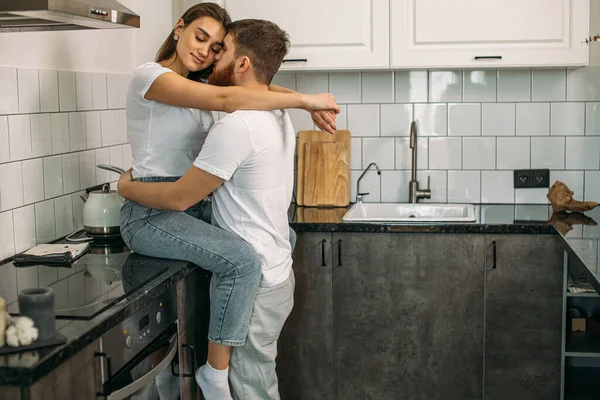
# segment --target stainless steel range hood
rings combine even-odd
[[[140,17],[136,14],[115,0],[0,0],[0,32],[20,32],[70,30],[93,29],[140,28]]]

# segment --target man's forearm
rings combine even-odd
[[[145,207],[150,208],[164,210],[179,210],[180,208],[177,197],[173,195],[175,184],[171,182],[142,182],[130,181],[120,187],[120,195]]]

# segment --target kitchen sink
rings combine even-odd
[[[352,206],[350,210],[343,217],[343,222],[365,222],[414,223],[455,222],[472,222],[476,221],[476,207],[470,204],[445,204],[423,203],[411,204],[413,203],[359,203]]]

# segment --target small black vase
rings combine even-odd
[[[18,303],[21,316],[26,316],[32,319],[36,328],[38,329],[38,340],[43,340],[55,337],[55,319],[54,296],[54,292],[52,288],[32,288],[21,290],[18,295]]]

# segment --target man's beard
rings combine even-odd
[[[229,65],[221,69],[215,68],[212,73],[208,78],[208,83],[213,85],[220,86],[232,86],[234,85],[233,81],[234,63],[232,61]]]

